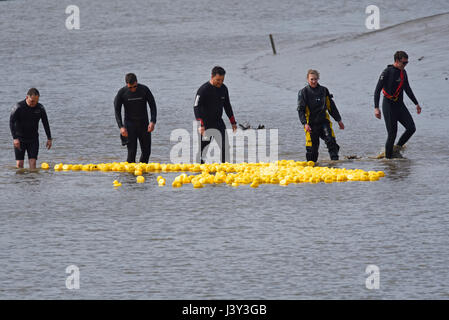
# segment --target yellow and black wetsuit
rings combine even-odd
[[[312,161],[316,162],[318,158],[318,153],[320,138],[324,140],[327,146],[331,160],[338,160],[338,155],[339,147],[336,141],[329,114],[338,122],[341,121],[341,117],[332,97],[327,88],[318,84],[317,88],[313,88],[308,85],[299,91],[298,96],[298,105],[297,109],[300,121],[304,127],[307,123],[312,128],[311,132],[305,131],[306,137],[306,155],[307,161]]]

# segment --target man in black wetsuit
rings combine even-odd
[[[229,95],[227,87],[223,83],[226,71],[221,67],[217,66],[212,69],[211,75],[211,79],[200,87],[197,92],[194,105],[194,112],[196,120],[199,121],[199,131],[202,137],[201,144],[201,151],[200,162],[204,162],[202,157],[204,148],[209,144],[212,138],[216,139],[221,151],[221,162],[228,162],[229,158],[229,148],[228,139],[226,133],[226,127],[222,117],[224,109],[235,133],[237,127],[230,101]],[[206,137],[206,129],[215,129],[210,137]]]
[[[38,127],[39,122],[41,118],[47,137],[46,149],[50,149],[52,145],[52,141],[50,128],[46,112],[44,106],[38,102],[40,94],[36,88],[30,88],[25,99],[19,102],[13,107],[10,117],[10,129],[12,134],[17,168],[23,168],[25,152],[26,151],[28,155],[30,169],[35,169],[39,150]]]
[[[148,163],[151,151],[151,133],[155,128],[157,112],[155,100],[149,88],[142,84],[138,84],[136,74],[130,73],[125,76],[126,86],[120,89],[117,94],[114,101],[115,115],[117,123],[120,129],[121,136],[125,138],[128,150],[127,163],[134,163],[136,158],[137,148],[137,140],[139,140],[141,151],[140,163]],[[151,114],[151,121],[149,122],[146,104],[148,103]],[[121,110],[124,104],[125,113],[123,124]]]
[[[319,150],[320,138],[324,140],[327,146],[331,160],[338,160],[339,145],[336,142],[335,135],[332,129],[332,124],[329,117],[329,114],[338,122],[340,130],[345,128],[338,110],[327,88],[318,84],[319,76],[318,70],[308,70],[307,79],[309,85],[300,90],[298,94],[298,105],[297,109],[300,121],[304,128],[306,136],[306,160],[316,162],[319,154],[318,151]]]
[[[394,64],[388,66],[382,73],[377,84],[374,95],[375,116],[381,120],[381,112],[379,108],[380,93],[382,90],[384,97],[382,107],[388,135],[385,147],[385,158],[393,158],[394,143],[397,133],[397,123],[399,122],[404,126],[406,130],[399,139],[396,148],[398,152],[410,138],[416,130],[413,118],[402,100],[404,90],[416,106],[417,114],[421,114],[421,108],[409,85],[407,74],[405,68],[408,62],[408,56],[406,52],[402,51],[397,51],[394,56]]]

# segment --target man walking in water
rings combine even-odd
[[[35,88],[30,88],[25,99],[19,102],[18,102],[12,110],[10,117],[10,129],[12,134],[17,168],[23,168],[25,152],[26,151],[28,155],[30,169],[36,169],[36,162],[38,155],[39,148],[38,129],[38,125],[41,118],[47,138],[46,149],[50,149],[52,145],[52,141],[50,128],[46,112],[44,106],[39,103],[40,92]]]
[[[309,70],[307,74],[308,85],[299,91],[298,96],[298,105],[297,109],[300,121],[304,128],[306,136],[306,160],[316,162],[319,154],[318,151],[319,150],[320,138],[324,140],[327,146],[331,160],[339,160],[338,152],[340,148],[336,142],[335,135],[332,129],[332,124],[329,117],[329,114],[338,122],[340,130],[345,128],[338,110],[328,89],[318,83],[320,73],[316,70]]]
[[[212,69],[211,75],[211,79],[200,87],[197,92],[194,105],[194,112],[196,120],[199,121],[199,126],[198,130],[202,136],[209,139],[205,141],[203,138],[201,141],[201,154],[200,159],[202,164],[204,162],[202,156],[204,148],[211,142],[210,137],[205,137],[207,129],[214,129],[218,131],[217,133],[213,135],[219,146],[221,151],[221,161],[226,163],[229,158],[229,147],[226,132],[226,127],[222,117],[224,109],[235,133],[237,127],[230,101],[229,95],[227,87],[223,84],[226,72],[222,67],[217,66]]]
[[[380,92],[384,95],[382,106],[388,136],[385,146],[385,158],[389,159],[393,157],[393,151],[398,152],[416,131],[415,125],[411,115],[403,101],[403,92],[405,91],[409,97],[416,106],[417,114],[421,114],[421,108],[410,87],[405,67],[408,63],[408,56],[406,52],[402,51],[397,51],[394,55],[394,64],[388,66],[382,73],[377,84],[374,95],[375,117],[381,120],[381,112],[379,108]],[[398,121],[404,126],[406,130],[399,139],[396,147],[394,144],[396,138],[398,126]]]
[[[120,89],[117,94],[114,101],[115,115],[117,123],[120,129],[120,133],[122,137],[127,138],[127,148],[128,150],[127,163],[134,163],[136,158],[137,148],[137,140],[139,140],[141,151],[140,163],[148,163],[151,151],[151,133],[155,128],[157,112],[155,100],[149,88],[142,84],[138,84],[136,74],[130,73],[125,76],[126,86]],[[151,113],[151,121],[149,122],[146,104],[148,103]],[[125,113],[123,124],[121,110],[124,104]]]

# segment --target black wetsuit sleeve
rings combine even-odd
[[[10,116],[10,128],[13,139],[18,139],[16,127],[16,121],[17,123],[19,105],[17,103],[12,109]]]
[[[201,106],[203,102],[204,96],[202,91],[201,88],[197,91],[197,94],[195,98],[194,107],[193,106],[194,110],[195,119],[198,121],[200,121],[202,126],[204,126],[203,118],[202,111],[201,113],[202,108]]]
[[[334,101],[333,101],[332,97],[327,89],[326,88],[326,92],[327,98],[328,98],[330,103],[329,114],[333,117],[335,121],[339,122],[341,121],[341,117],[339,112]]]
[[[408,79],[408,76],[406,76],[404,83],[404,90],[408,96],[412,101],[415,105],[418,105],[418,102],[411,88],[410,87]]]
[[[115,117],[119,128],[120,128],[124,127],[122,119],[122,116],[121,111],[123,103],[121,95],[121,89],[117,94],[114,100]]]
[[[384,87],[385,79],[387,73],[387,69],[385,69],[380,76],[374,93],[374,107],[377,108],[379,107],[380,95],[382,88]]]
[[[151,116],[151,120],[149,120],[155,124],[156,122],[157,114],[157,110],[155,100],[153,95],[149,89],[148,90],[146,96],[147,101],[149,105]]]
[[[306,114],[305,116],[306,106],[306,101],[303,90],[300,90],[298,93],[298,100],[297,105],[298,103],[297,109],[300,121],[302,125],[306,125],[307,123]]]
[[[224,105],[224,109],[229,119],[231,124],[236,124],[236,123],[233,112],[232,107],[230,103],[229,93],[227,89],[226,88],[226,92]]]
[[[46,111],[44,107],[41,107],[41,113],[42,111],[41,117],[45,132],[48,140],[50,140],[52,139],[51,134],[51,132],[47,115]]]

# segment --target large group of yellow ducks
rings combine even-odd
[[[262,184],[276,184],[282,186],[286,186],[293,183],[328,183],[352,181],[376,181],[385,176],[384,171],[366,171],[359,169],[331,168],[327,167],[317,167],[313,161],[306,162],[290,160],[280,160],[272,163],[241,163],[237,164],[225,163],[201,164],[185,164],[133,163],[122,162],[76,165],[59,163],[54,166],[54,171],[80,171],[127,172],[135,174],[137,183],[145,183],[144,173],[161,172],[184,172],[174,179],[171,186],[178,188],[186,184],[192,184],[194,188],[201,188],[208,184],[226,184],[235,187],[242,185],[250,185],[253,189]],[[166,186],[166,180],[161,175],[156,179],[159,186]],[[49,163],[42,163],[42,169],[50,169]],[[120,187],[121,183],[116,180],[112,183],[116,187]],[[189,176],[186,172],[197,173]]]
[[[262,184],[274,184],[286,186],[292,183],[327,183],[353,181],[376,181],[385,176],[384,171],[366,171],[359,169],[316,167],[313,161],[280,160],[272,163],[240,163],[182,164],[140,163],[116,162],[112,163],[88,164],[67,164],[59,163],[54,166],[54,171],[100,171],[127,172],[135,174],[137,183],[145,183],[144,173],[153,172],[184,172],[174,179],[172,186],[177,189],[185,184],[192,184],[194,188],[200,188],[208,184],[226,184],[235,187],[242,185],[250,185],[253,189]],[[162,176],[158,176],[156,180],[159,186],[165,186],[166,181]],[[115,180],[112,184],[117,188],[122,185],[119,181]],[[44,163],[40,166],[44,169],[50,169],[49,163]],[[185,172],[192,172],[197,174],[189,175]]]

